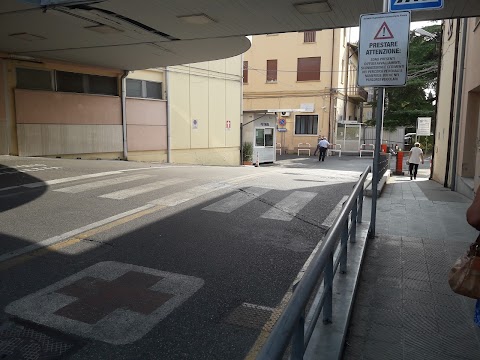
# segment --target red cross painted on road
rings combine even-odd
[[[54,292],[78,298],[79,299],[56,311],[55,314],[68,318],[90,324],[95,324],[116,309],[126,309],[146,315],[150,314],[174,296],[173,295],[154,291],[149,288],[163,279],[162,277],[134,271],[130,271],[112,281],[108,281],[92,277],[85,277],[67,286],[57,290]]]

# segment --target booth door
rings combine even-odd
[[[254,156],[253,160],[255,163],[257,154],[258,152],[259,162],[271,162],[275,161],[275,128],[271,127],[264,127],[260,128],[255,128],[255,139]]]

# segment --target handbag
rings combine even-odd
[[[454,292],[464,296],[476,299],[480,299],[480,236],[475,243],[471,244],[469,250],[455,262],[449,273],[448,277],[449,285]]]

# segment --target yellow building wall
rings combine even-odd
[[[240,165],[240,146],[241,90],[241,55],[228,59],[169,67],[168,88],[168,100],[170,108],[171,140],[171,162],[180,163],[214,165]],[[226,126],[227,120],[231,123],[229,130]],[[198,125],[192,124],[195,119]]]
[[[287,148],[291,151],[295,151],[299,143],[311,143],[313,148],[318,141],[318,135],[327,136],[333,142],[332,134],[335,128],[335,123],[343,114],[346,87],[345,74],[342,70],[342,60],[348,59],[348,39],[349,29],[328,30],[316,31],[316,43],[304,43],[304,32],[253,36],[252,48],[244,54],[244,60],[248,62],[248,83],[244,84],[244,98],[243,103],[244,111],[259,111],[271,109],[300,109],[302,104],[308,103],[314,105],[314,111],[310,113],[304,112],[293,112],[288,116],[280,116],[288,121],[286,125],[287,132],[277,134],[277,142],[281,143],[282,148]],[[297,58],[321,56],[320,81],[297,81]],[[295,115],[318,115],[318,133],[311,135],[295,135]],[[266,82],[266,76],[267,59],[277,59],[277,82]],[[352,102],[347,105],[347,118],[358,118],[359,112]],[[351,55],[350,60],[356,67],[358,64],[356,55]],[[356,86],[356,78],[349,78],[349,87]],[[335,93],[331,95],[330,88]]]
[[[445,179],[446,166],[447,162],[447,150],[449,143],[449,135],[452,89],[452,84],[454,80],[455,42],[455,36],[457,23],[455,21],[453,29],[450,39],[444,24],[443,41],[443,54],[442,58],[439,88],[436,126],[435,133],[434,165],[433,178],[436,181],[443,184]]]
[[[466,41],[464,85],[462,95],[462,103],[459,134],[459,147],[457,167],[457,175],[473,179],[475,190],[480,184],[480,84],[480,69],[478,65],[480,61],[480,19],[476,18],[470,18],[463,21],[468,21],[467,30],[467,39]]]

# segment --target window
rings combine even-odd
[[[277,80],[277,60],[267,60],[267,68],[266,81],[269,82],[276,82]]]
[[[146,98],[155,99],[162,99],[162,83],[157,82],[145,81],[146,85]]]
[[[118,82],[116,77],[112,77],[93,75],[86,75],[88,82],[88,93],[92,94],[113,95],[118,95]]]
[[[61,92],[86,93],[118,96],[118,82],[117,77],[113,77],[93,75],[79,73],[60,71],[16,68],[17,80],[17,88],[36,90],[53,90]]]
[[[127,79],[126,82],[126,91],[128,97],[147,98],[152,99],[162,99],[162,83],[143,80]]]
[[[345,67],[345,63],[344,59],[342,59],[341,68],[341,72],[340,76],[341,80],[341,84],[345,83],[344,82],[344,77]]]
[[[16,68],[16,87],[20,89],[39,90],[53,90],[52,71],[48,70],[43,70],[23,68]]]
[[[126,95],[129,97],[142,97],[142,81],[140,80],[130,79],[126,79]]]
[[[56,71],[56,90],[62,92],[85,93],[83,74],[76,73],[70,72]]]
[[[315,43],[316,41],[316,31],[305,31],[304,34],[304,43]]]
[[[321,57],[309,57],[307,58],[298,58],[297,63],[297,81],[303,81],[320,80],[320,67]]]
[[[318,115],[296,115],[295,118],[295,134],[298,135],[315,135],[317,134],[318,124]]]
[[[248,61],[243,61],[243,83],[246,84],[248,83]]]
[[[258,147],[273,147],[273,139],[274,135],[273,128],[257,128],[256,131],[255,146]]]
[[[56,71],[56,91],[67,92],[97,94],[118,96],[118,86],[116,77],[111,77],[68,72]]]

